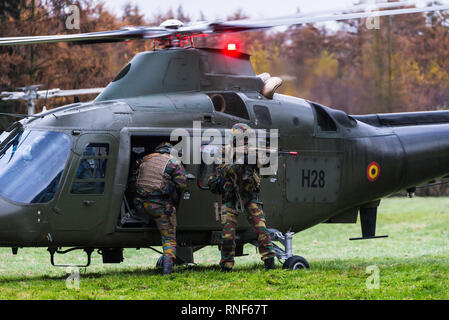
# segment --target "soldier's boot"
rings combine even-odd
[[[271,258],[264,260],[265,269],[267,270],[271,270],[275,269],[275,261],[274,257],[271,257]]]
[[[171,262],[164,262],[163,267],[163,275],[168,275],[172,273],[173,266],[173,262],[169,261]]]
[[[221,272],[227,273],[225,272],[231,272],[232,270],[233,269],[226,266],[223,266],[222,264],[221,268]]]
[[[221,272],[231,272],[233,268],[234,262],[223,262],[223,260],[220,264]]]

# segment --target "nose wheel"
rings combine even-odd
[[[310,268],[309,264],[306,259],[300,256],[292,256],[285,261],[283,265],[283,269],[299,270],[300,269],[308,269]]]
[[[302,269],[308,269],[310,268],[309,264],[305,258],[300,256],[294,256],[292,252],[292,238],[294,233],[290,232],[283,234],[279,231],[275,229],[269,229],[270,234],[272,242],[276,241],[281,243],[284,248],[280,247],[273,242],[273,250],[276,256],[281,263],[284,259],[283,265],[283,269],[297,270]]]

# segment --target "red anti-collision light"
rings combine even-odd
[[[290,152],[289,154],[292,155],[297,156],[300,154],[297,152]]]
[[[230,51],[236,51],[237,47],[236,49],[236,44],[232,43],[230,43],[229,45],[228,43],[227,50]]]

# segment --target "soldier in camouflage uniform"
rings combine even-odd
[[[173,263],[176,256],[176,205],[179,198],[186,186],[187,174],[180,160],[170,155],[173,146],[168,143],[163,143],[156,148],[154,153],[146,156],[137,162],[141,162],[137,173],[137,177],[135,181],[136,191],[136,196],[134,202],[136,210],[143,210],[153,217],[161,234],[163,250],[163,274],[170,274],[172,271]]]
[[[235,163],[229,164],[223,163],[217,167],[216,173],[209,178],[208,184],[212,192],[221,194],[222,198],[222,226],[223,224],[221,251],[221,258],[220,265],[223,271],[231,271],[234,265],[236,230],[237,226],[238,206],[241,211],[245,211],[246,216],[250,225],[252,226],[258,237],[259,252],[267,270],[274,269],[274,254],[270,234],[266,226],[266,222],[261,204],[258,198],[258,194],[260,191],[260,181],[257,166],[248,165],[247,163]],[[247,134],[253,130],[244,124],[237,124],[232,129],[233,136]]]

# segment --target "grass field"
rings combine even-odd
[[[198,265],[189,267],[178,267],[173,275],[162,277],[154,267],[159,255],[149,250],[125,250],[125,262],[119,265],[102,265],[100,255],[94,254],[93,265],[86,270],[81,269],[79,287],[67,286],[66,280],[68,276],[64,268],[55,268],[50,265],[49,256],[45,249],[20,249],[18,256],[13,256],[10,249],[0,249],[0,299],[283,299],[449,299],[449,198],[391,198],[383,201],[380,207],[377,228],[379,235],[388,234],[390,238],[365,241],[348,241],[349,237],[360,236],[360,225],[319,225],[294,236],[294,252],[307,258],[311,266],[310,270],[290,271],[281,269],[281,264],[277,264],[278,270],[265,272],[254,247],[249,245],[245,248],[249,256],[237,258],[235,272],[222,274],[216,266],[220,256],[216,247],[205,248],[194,255]],[[367,278],[374,276],[366,272],[368,266],[375,266],[379,273],[379,289],[367,287]],[[58,262],[82,262],[81,253],[72,253],[62,258],[58,256]]]

